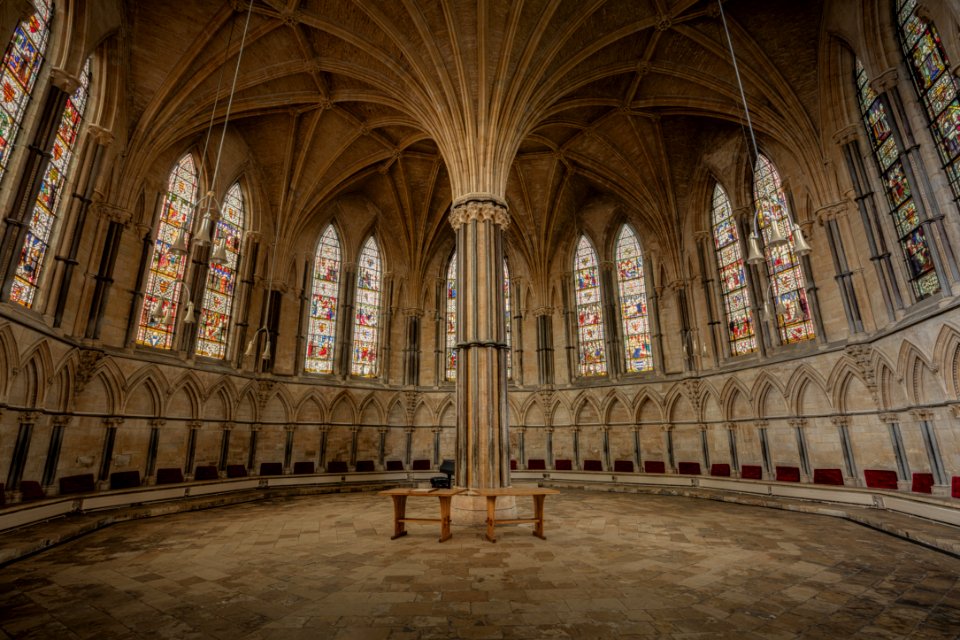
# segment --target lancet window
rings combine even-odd
[[[603,311],[597,253],[587,237],[581,234],[574,259],[574,280],[579,346],[579,375],[584,376],[598,376],[607,374],[607,365],[605,352]]]
[[[91,77],[89,58],[81,74],[79,86],[67,100],[35,202],[15,273],[10,296],[11,300],[29,308],[33,306],[42,273],[47,261],[49,245],[53,238],[61,213],[63,189],[69,177],[77,139],[89,95],[90,75]]]
[[[382,269],[380,253],[376,240],[370,236],[361,250],[358,265],[355,302],[355,314],[353,332],[353,348],[351,372],[353,376],[366,377],[377,377],[378,371],[380,307],[382,288]]]
[[[879,170],[889,208],[893,218],[900,247],[908,268],[908,276],[917,299],[922,299],[940,290],[940,284],[934,266],[927,237],[921,224],[913,197],[913,190],[905,172],[899,149],[887,114],[882,102],[870,86],[866,72],[861,62],[857,59],[855,68],[858,102],[870,145]]]
[[[313,280],[310,305],[305,367],[306,372],[325,374],[333,373],[333,369],[339,297],[339,288],[341,269],[341,256],[340,239],[333,224],[327,226],[318,243],[314,259]]]
[[[625,372],[633,373],[653,370],[650,334],[650,329],[645,286],[642,251],[636,235],[629,225],[623,225],[616,243],[616,263],[618,288],[623,334]]]
[[[737,226],[732,214],[730,202],[719,182],[715,187],[712,200],[712,230],[716,256],[718,264],[721,293],[726,321],[726,326],[731,355],[736,356],[754,352],[757,347],[750,305],[750,299],[744,264]]]
[[[189,152],[177,162],[168,179],[168,186],[157,225],[155,239],[146,281],[137,337],[137,344],[168,350],[172,347],[174,327],[183,284],[182,280],[188,258],[186,248],[189,244],[192,223],[197,203],[198,180],[195,161]]]
[[[15,142],[23,121],[23,117],[43,61],[48,39],[52,8],[50,0],[33,0],[34,12],[30,17],[17,25],[5,51],[2,68],[0,72],[0,99],[0,182],[4,177]]]
[[[771,161],[761,154],[757,160],[754,175],[754,195],[772,297],[774,302],[778,328],[781,342],[785,344],[795,343],[815,338],[815,333],[805,289],[805,280],[798,256],[794,253],[788,203],[779,174]],[[775,229],[787,242],[778,246],[771,245]]]
[[[226,193],[218,220],[212,237],[213,255],[208,270],[198,330],[197,355],[221,359],[225,357],[238,273],[245,220],[244,200],[239,183],[235,183]]]
[[[455,252],[450,260],[447,271],[445,287],[445,305],[444,309],[445,325],[445,379],[449,381],[456,381],[457,365],[457,354],[456,343],[457,323],[456,310],[458,293],[457,282],[457,256]]]
[[[897,0],[897,12],[898,34],[902,50],[910,69],[914,86],[922,101],[939,154],[955,197],[960,198],[960,102],[957,97],[960,84],[951,72],[951,66],[935,26],[917,13],[917,0]]]

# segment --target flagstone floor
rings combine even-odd
[[[0,568],[0,638],[413,639],[448,638],[960,638],[960,559],[836,518],[679,497],[566,491],[546,499],[547,541],[532,537],[530,526],[498,527],[498,543],[485,542],[481,527],[454,526],[452,540],[438,545],[438,525],[410,524],[410,535],[393,542],[390,499],[369,493],[291,497],[121,523]],[[410,499],[407,516],[437,517],[435,500]]]

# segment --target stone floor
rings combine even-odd
[[[960,559],[840,519],[678,497],[567,491],[547,500],[547,541],[532,538],[530,526],[502,527],[495,545],[483,540],[481,527],[454,526],[454,539],[439,545],[437,525],[409,525],[410,535],[393,542],[390,500],[371,494],[322,495],[270,500],[118,524],[0,568],[0,638],[314,638],[795,638],[960,638]],[[435,517],[435,500],[409,500],[408,516]]]

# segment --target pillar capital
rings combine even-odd
[[[102,422],[105,426],[110,427],[117,427],[124,422],[124,418],[120,417],[106,417],[108,418],[103,418]]]
[[[873,90],[879,94],[884,92],[897,85],[898,79],[898,70],[894,67],[891,68],[876,74],[870,82],[870,85]]]
[[[451,207],[450,222],[455,231],[466,223],[491,221],[505,229],[509,224],[509,218],[506,203],[494,196],[486,194],[471,194],[455,201]]]
[[[80,85],[80,80],[75,76],[60,68],[53,68],[50,73],[51,83],[59,89],[68,94],[73,94]]]
[[[933,412],[928,409],[918,409],[910,411],[914,417],[918,421],[929,421],[933,419]]]
[[[892,412],[890,413],[885,413],[878,416],[881,421],[888,424],[893,423],[899,423],[899,417],[897,413]],[[960,416],[955,409],[955,415]],[[953,405],[956,407],[960,407],[960,405]]]
[[[152,428],[160,428],[166,424],[166,420],[161,418],[156,418],[149,420],[148,424]]]
[[[834,416],[830,419],[835,426],[844,426],[849,424],[849,416],[843,415],[838,416]]]
[[[187,427],[192,430],[199,430],[203,425],[204,424],[200,421],[195,420],[187,423]]]
[[[790,425],[795,428],[805,428],[808,424],[808,420],[804,418],[798,418],[796,419],[792,419],[788,421]]]
[[[764,429],[768,427],[769,427],[769,421],[767,420],[758,420],[754,422],[754,426],[759,429]]]

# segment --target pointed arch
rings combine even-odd
[[[198,334],[196,350],[197,355],[219,359],[225,359],[231,323],[235,292],[247,214],[243,194],[239,182],[235,182],[226,192],[218,219],[215,225],[212,241],[213,249],[206,280],[198,326]]]
[[[169,175],[167,191],[155,229],[155,239],[147,274],[136,342],[141,345],[167,350],[172,349],[174,331],[188,256],[185,249],[188,245],[195,211],[197,205],[198,175],[194,156],[188,152],[179,159]]]
[[[773,163],[761,153],[757,158],[754,173],[754,195],[757,216],[771,291],[776,310],[777,323],[781,342],[787,345],[815,338],[815,333],[808,303],[803,271],[798,258],[793,249],[793,239],[794,229],[790,227],[792,218],[779,173]],[[786,239],[785,244],[777,244],[777,237]]]
[[[518,423],[524,426],[541,426],[546,424],[546,417],[543,406],[535,394],[530,394],[525,399],[517,415],[520,419]]]
[[[580,376],[597,376],[606,375],[607,365],[605,350],[603,306],[600,284],[598,252],[584,233],[578,241],[573,265],[579,348],[579,364],[578,371]]]
[[[594,398],[588,392],[583,392],[574,400],[573,407],[574,425],[587,424],[591,425],[599,423],[601,414]],[[586,421],[587,418],[593,418],[589,421]]]
[[[38,407],[44,404],[47,381],[53,376],[54,365],[49,343],[46,339],[42,338],[27,349],[20,357],[20,361],[24,364],[19,368],[21,376],[27,368],[32,366],[36,379],[31,382],[31,390],[28,398],[32,404],[25,406]]]
[[[721,184],[716,182],[712,197],[711,226],[715,255],[719,271],[719,279],[726,320],[727,335],[731,354],[736,356],[754,352],[757,347],[750,304],[750,299],[738,231],[729,199]]]
[[[360,424],[365,425],[382,425],[384,422],[384,414],[382,406],[376,397],[373,394],[369,395],[360,402],[359,408]],[[372,416],[373,420],[369,420]]]
[[[292,413],[291,409],[292,403],[288,392],[286,386],[278,385],[270,396],[263,403],[260,413],[260,421],[264,423],[285,424],[290,422]]]
[[[348,391],[343,390],[335,397],[330,406],[330,423],[356,425],[358,416],[355,400]]]
[[[453,399],[448,397],[441,403],[436,412],[436,426],[456,426],[456,407]]]
[[[67,100],[50,154],[35,201],[11,287],[10,300],[31,309],[40,286],[40,279],[46,267],[48,250],[58,230],[58,223],[62,215],[62,192],[72,170],[76,144],[88,99],[91,74],[91,61],[88,57],[81,73],[79,86]]]
[[[340,236],[334,224],[327,225],[316,246],[313,264],[312,283],[305,360],[305,369],[308,373],[329,374],[334,373],[334,361],[340,293],[341,258],[342,254]]]
[[[942,375],[945,389],[955,398],[960,398],[960,330],[949,324],[944,324],[941,328],[936,341],[933,353],[933,360]]]
[[[295,409],[295,415],[298,423],[323,423],[327,421],[325,407],[322,398],[316,393],[307,393],[300,401]]]
[[[159,417],[165,415],[164,397],[163,390],[165,382],[161,373],[154,366],[147,366],[140,370],[134,377],[130,379],[124,391],[124,403],[122,409],[124,415],[146,417]]]
[[[223,415],[223,420],[233,420],[235,417],[235,409],[239,402],[239,395],[235,386],[230,376],[222,376],[202,395],[208,402],[210,398],[220,398],[225,403]],[[204,416],[207,417],[207,411],[204,409]]]
[[[686,394],[682,392],[679,385],[675,385],[668,393],[665,400],[665,414],[669,423],[692,423],[698,420],[695,409]]]
[[[615,254],[620,316],[621,316],[624,350],[624,368],[627,373],[637,373],[651,371],[653,367],[643,256],[639,240],[630,225],[625,223],[621,227],[616,240]]]
[[[660,398],[654,393],[646,389],[642,389],[635,399],[635,419],[638,424],[660,424],[664,422],[664,417],[662,405]]]
[[[778,381],[770,374],[766,371],[761,371],[753,385],[750,396],[753,405],[754,415],[761,419],[765,419],[771,417],[767,410],[767,392],[773,392],[779,393],[781,404],[785,407],[784,390]]]
[[[382,278],[383,269],[379,245],[372,234],[364,244],[359,255],[356,286],[354,323],[353,330],[353,349],[351,363],[351,374],[360,377],[377,377],[379,373],[379,349],[381,310]]]
[[[205,396],[202,390],[203,386],[195,372],[191,370],[187,370],[173,383],[167,391],[167,398],[165,415],[169,417],[173,416],[194,419],[199,419],[201,412],[201,408],[205,403]],[[186,401],[185,407],[176,399],[180,393]]]
[[[933,22],[917,12],[917,0],[897,0],[897,32],[903,56],[910,70],[914,88],[923,105],[930,129],[950,185],[956,198],[960,198],[960,98],[960,82],[953,76],[951,63],[941,42],[938,31]]]
[[[632,422],[630,409],[631,403],[620,393],[616,390],[611,390],[603,400],[601,404],[601,410],[602,422],[605,424],[628,424]]]
[[[796,415],[806,415],[803,408],[805,395],[810,387],[817,390],[826,401],[827,399],[826,389],[831,388],[829,384],[825,383],[817,371],[807,363],[801,363],[792,373],[786,385],[784,394],[787,400],[787,405],[790,411]]]
[[[723,414],[725,420],[730,421],[747,417],[743,415],[738,415],[738,407],[749,408],[750,391],[739,378],[734,377],[730,377],[725,382],[720,395],[720,401]]]

